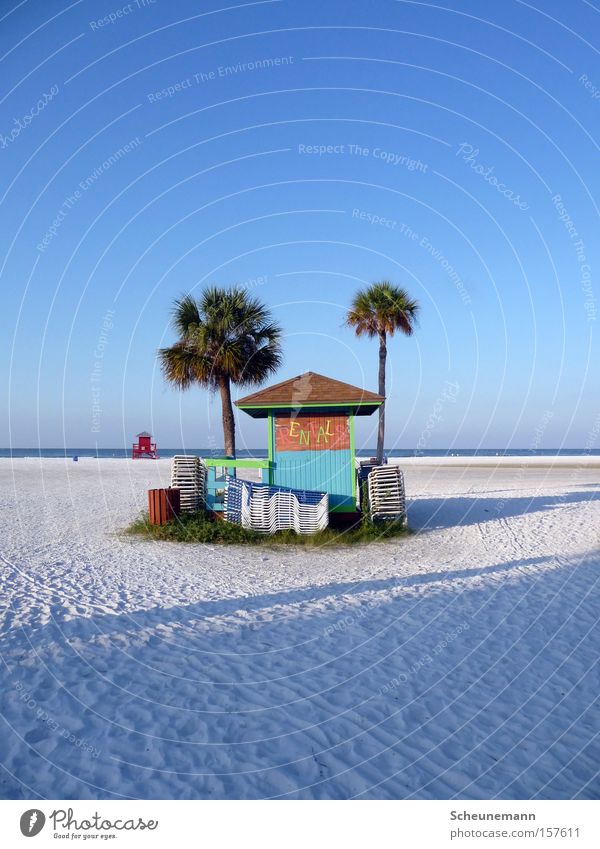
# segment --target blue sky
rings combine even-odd
[[[582,447],[600,412],[598,393],[598,127],[600,100],[599,12],[584,0],[527,2],[291,2],[287,0],[229,5],[218,2],[12,2],[0,2],[0,281],[4,303],[0,321],[0,445],[109,447],[127,444],[138,430],[150,429],[162,446],[222,444],[219,403],[197,388],[183,395],[165,386],[156,365],[156,348],[174,339],[168,325],[172,298],[210,283],[246,285],[269,305],[285,331],[285,360],[277,381],[310,369],[376,390],[377,346],[343,328],[344,313],[357,287],[385,277],[405,286],[422,304],[421,324],[413,338],[394,338],[389,347],[388,447]],[[238,446],[265,447],[264,424],[241,415]],[[358,444],[374,445],[375,417],[359,422]]]

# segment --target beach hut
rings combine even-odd
[[[152,442],[152,435],[146,431],[144,431],[136,435],[138,442],[132,444],[132,457],[133,459],[145,457],[154,459],[158,459],[157,444]]]
[[[356,416],[372,415],[384,401],[383,396],[314,372],[306,373],[246,396],[236,402],[238,408],[254,418],[267,419],[268,443],[268,461],[261,461],[263,482],[275,486],[328,493],[330,513],[357,513],[357,502],[355,462],[354,421]]]

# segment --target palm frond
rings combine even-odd
[[[166,381],[173,384],[179,388],[185,390],[195,383],[206,385],[210,384],[206,374],[206,361],[199,355],[193,344],[188,341],[178,341],[171,347],[159,349],[158,354],[163,375]]]
[[[357,293],[352,302],[346,318],[346,324],[354,329],[357,336],[366,335],[370,337],[382,334],[391,335],[398,330],[407,335],[412,335],[418,319],[419,309],[418,301],[410,297],[406,290],[387,281],[372,283],[368,288]]]
[[[200,315],[198,305],[192,295],[184,295],[180,298],[175,300],[173,305],[171,322],[174,329],[180,338],[184,338],[194,331],[200,322]]]
[[[165,379],[183,390],[195,383],[215,389],[223,375],[236,384],[260,384],[277,369],[282,360],[281,339],[282,330],[273,320],[269,309],[256,298],[252,297],[242,288],[226,289],[210,285],[197,300],[186,294],[174,302],[172,324],[179,337],[173,347],[160,349],[158,353]]]

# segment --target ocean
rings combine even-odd
[[[388,457],[412,457],[416,456],[437,457],[453,456],[458,457],[494,457],[498,456],[521,457],[546,456],[600,456],[600,449],[567,448],[541,449],[512,449],[494,448],[490,449],[476,448],[464,449],[448,448],[423,450],[411,449],[392,449],[385,452]],[[0,458],[24,458],[28,457],[59,458],[63,457],[124,458],[131,457],[131,448],[125,448],[0,448]],[[211,448],[161,448],[158,456],[162,458],[170,458],[177,454],[186,454],[208,457],[218,457],[223,455]],[[242,449],[237,452],[238,459],[263,458],[267,457],[267,451],[262,449]],[[356,455],[362,457],[374,456],[375,449],[358,449]]]

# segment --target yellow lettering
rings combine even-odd
[[[305,443],[303,444],[310,445],[310,430],[308,431],[301,430],[300,433],[300,444]]]
[[[317,443],[318,445],[321,441],[321,437],[323,436],[326,443],[328,443],[329,439],[328,440],[329,435],[333,435],[326,433],[326,432],[325,428],[321,426],[318,432]]]
[[[291,420],[290,425],[289,436],[295,438],[299,435],[298,434],[294,432],[294,426],[299,427],[299,424],[297,420]]]
[[[326,430],[326,436],[333,436],[334,434],[329,430],[331,422],[332,421],[328,419],[327,421]]]

